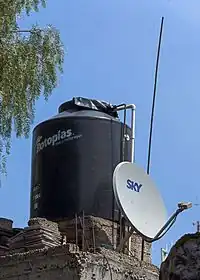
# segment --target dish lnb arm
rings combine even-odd
[[[156,235],[154,238],[150,239],[151,238],[146,238],[145,240],[150,243],[154,242],[162,238],[169,230],[175,222],[178,215],[185,210],[186,210],[192,207],[192,203],[190,202],[180,202],[182,203],[178,203],[178,208],[175,212],[168,220]],[[118,247],[117,246],[116,251],[120,252],[124,245],[128,240],[135,230],[134,227],[131,227],[131,228],[124,238],[120,243]]]
[[[150,240],[151,243],[160,239],[165,235],[175,222],[178,215],[185,210],[186,210],[192,207],[192,203],[190,202],[181,202],[179,203],[178,204],[178,208],[175,212],[168,220],[165,224],[156,235],[154,238]]]

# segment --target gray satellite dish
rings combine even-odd
[[[153,239],[160,230],[166,223],[167,219],[167,214],[165,206],[161,196],[150,177],[144,170],[133,163],[127,162],[122,162],[117,165],[114,171],[113,178],[113,186],[115,198],[119,207],[123,214],[128,220],[131,224],[135,231],[139,233],[146,241]]]

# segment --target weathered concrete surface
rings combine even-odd
[[[0,257],[0,280],[6,280],[10,279],[15,280],[34,280],[38,279],[45,280],[74,280],[78,279],[85,280],[100,280],[98,279],[120,280],[124,279],[131,280],[158,280],[159,271],[155,266],[146,263],[142,263],[135,258],[120,254],[110,250],[103,249],[99,249],[94,253],[77,251],[75,244],[66,244],[68,245],[53,248],[31,251],[24,253]]]
[[[200,280],[200,233],[196,233],[194,234],[187,234],[180,238],[172,248],[168,256],[165,261],[161,265],[159,280]]]

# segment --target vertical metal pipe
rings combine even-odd
[[[124,109],[124,118],[123,123],[122,138],[122,150],[121,161],[124,161],[125,159],[125,149],[126,133],[127,128],[126,130],[126,125],[127,109],[125,104]]]
[[[135,107],[131,109],[131,162],[134,162],[135,160],[135,135],[136,119],[136,109]]]
[[[136,120],[135,122],[136,116],[136,106],[133,104],[129,104],[127,105],[123,104],[117,107],[117,109],[118,111],[126,109],[131,109],[131,144],[131,162],[134,162],[135,160],[135,130]],[[128,248],[129,254],[130,256],[131,243],[131,239],[129,232],[133,234],[133,231],[131,227],[127,227],[129,228],[129,231],[120,242],[117,243],[117,248],[118,250],[122,248],[125,240],[127,240],[127,236],[129,236],[130,238],[128,240]]]
[[[122,161],[126,160],[125,159],[125,150],[126,144],[127,138],[126,140],[127,132],[127,123],[126,125],[127,119],[127,111],[126,104],[124,108],[124,112],[123,129],[123,138],[122,155]],[[121,213],[120,221],[121,219],[120,224],[120,242],[123,237],[124,239],[125,234],[125,219],[123,215]]]
[[[114,234],[115,220],[115,201],[114,192],[112,189],[112,244],[114,249]]]
[[[85,220],[84,211],[83,209],[82,216],[82,251],[86,250],[85,249]]]
[[[134,107],[136,106],[132,107],[131,112],[131,161],[132,163],[135,162],[135,135],[136,119],[136,107]],[[128,249],[128,255],[131,255],[131,235],[130,238],[129,238],[127,243]],[[128,227],[128,231],[130,231],[131,227]]]
[[[121,157],[120,161],[123,162],[125,158],[125,149],[126,133],[126,115],[127,111],[126,104],[124,106],[124,116],[122,130],[122,134],[121,149],[121,153],[120,157]],[[122,213],[121,212],[119,208],[118,219],[118,243],[119,245],[123,236],[123,233],[125,230],[123,226],[124,224],[124,220],[123,222],[124,217],[122,217]]]
[[[114,191],[112,187],[112,244],[114,249],[114,234],[115,218],[115,202]],[[115,166],[114,167],[113,160],[113,146],[112,144],[111,153],[111,170],[113,170]],[[111,141],[113,144],[113,121],[111,118]],[[111,184],[112,186],[112,182],[111,180]]]
[[[78,223],[77,214],[75,214],[75,237],[76,247],[76,251],[78,251]]]
[[[92,222],[92,229],[93,243],[93,248],[94,254],[96,252],[96,248],[95,235],[94,226],[94,222]]]

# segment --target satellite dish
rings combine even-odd
[[[144,170],[133,163],[127,162],[120,162],[116,167],[114,171],[113,178],[113,186],[115,198],[119,207],[123,214],[128,220],[131,224],[135,231],[139,233],[147,241],[154,238],[167,221],[167,213],[162,198],[150,177]]]

